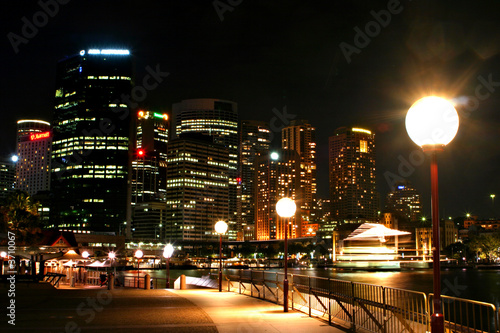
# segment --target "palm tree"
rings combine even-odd
[[[18,244],[32,245],[32,243],[36,241],[37,237],[41,230],[38,209],[39,203],[34,201],[28,193],[21,191],[15,191],[5,198],[1,207],[1,213],[3,217],[3,223],[2,228],[5,232],[8,230],[15,233]]]

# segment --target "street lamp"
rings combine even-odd
[[[114,275],[116,278],[116,266],[114,261],[116,257],[116,256],[115,252],[112,251],[108,253],[108,257],[111,261],[111,264],[114,268]]]
[[[223,291],[222,290],[222,238],[223,234],[225,234],[228,228],[228,226],[226,222],[221,220],[222,221],[218,221],[215,225],[215,230],[220,236],[219,257],[219,275],[218,273],[219,281],[219,292]]]
[[[143,254],[144,254],[142,250],[138,249],[135,253],[134,255],[137,260],[138,265],[137,266],[137,288],[139,288],[139,276],[140,260],[143,256]]]
[[[7,253],[5,251],[1,251],[3,252],[0,252],[0,256],[2,260],[1,263],[1,275],[5,274],[4,273],[4,261],[7,256]]]
[[[429,96],[416,101],[409,110],[406,116],[406,129],[410,138],[426,152],[430,152],[431,156],[431,200],[433,235],[433,270],[434,312],[431,317],[431,332],[436,333],[444,333],[444,318],[442,313],[441,304],[440,247],[440,242],[438,182],[437,152],[442,150],[448,143],[452,141],[458,131],[459,123],[459,119],[458,114],[453,105],[445,99],[433,96]]]
[[[287,276],[288,256],[288,240],[287,238],[289,221],[287,219],[284,224],[285,228],[284,233],[284,280],[283,284],[284,302],[284,312],[288,312],[288,280]],[[276,210],[278,215],[282,218],[289,218],[294,215],[296,210],[296,206],[295,202],[291,199],[286,197],[279,200],[276,205]]]
[[[84,264],[84,285],[86,285],[87,272],[86,269],[86,262],[88,258],[90,255],[88,251],[83,251],[82,253],[82,257],[85,259]]]
[[[166,281],[166,288],[170,288],[170,280],[169,265],[170,259],[174,251],[174,249],[172,245],[171,244],[167,244],[164,249],[163,254],[163,255],[166,259],[166,270],[167,274]]]

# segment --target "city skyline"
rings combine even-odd
[[[261,120],[273,125],[274,147],[279,139],[279,128],[292,117],[308,120],[316,128],[318,179],[327,182],[327,139],[337,127],[355,125],[368,128],[377,134],[377,181],[381,199],[390,189],[391,177],[398,176],[411,181],[421,194],[425,214],[430,210],[428,164],[408,137],[404,128],[404,115],[413,102],[423,95],[434,92],[456,98],[467,96],[470,104],[460,110],[461,122],[458,136],[440,157],[441,217],[462,215],[466,213],[487,217],[495,214],[490,196],[499,187],[500,181],[495,171],[500,155],[493,144],[497,139],[499,95],[496,91],[500,77],[496,41],[500,30],[494,14],[497,4],[489,1],[479,5],[466,2],[418,2],[402,1],[389,12],[390,1],[342,4],[289,2],[285,3],[243,2],[220,15],[211,2],[194,4],[139,2],[116,8],[107,2],[92,2],[86,8],[78,3],[58,4],[58,10],[26,38],[23,34],[23,25],[44,9],[35,1],[31,5],[9,4],[2,25],[4,40],[1,51],[6,57],[3,63],[2,136],[0,154],[9,156],[15,148],[15,121],[22,117],[51,120],[56,61],[68,54],[94,45],[98,48],[112,46],[130,48],[135,61],[137,87],[153,87],[139,104],[147,110],[171,111],[172,104],[191,98],[219,98],[238,102],[240,119]],[[362,43],[362,36],[369,22],[381,22]],[[27,39],[13,48],[12,33]],[[327,197],[328,189],[318,182],[319,197]],[[144,80],[148,75],[161,81]]]

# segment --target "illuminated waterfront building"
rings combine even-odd
[[[241,179],[239,201],[240,221],[241,229],[238,231],[246,230],[245,233],[248,234],[248,230],[254,229],[255,219],[255,188],[254,184],[256,173],[255,161],[258,156],[269,154],[270,138],[270,131],[268,123],[260,121],[246,120],[241,122],[240,133],[240,157]],[[243,237],[242,240],[248,238]]]
[[[163,226],[165,225],[165,216],[167,151],[167,147],[169,136],[169,118],[166,113],[142,110],[137,112],[136,125],[136,142],[135,149],[132,160],[131,188],[132,208],[132,232],[134,239],[152,239],[159,240],[162,235]]]
[[[329,177],[330,193],[332,208],[332,218],[341,220],[361,218],[374,221],[377,219],[378,203],[379,201],[376,189],[375,134],[366,129],[341,127],[337,129],[329,139]]]
[[[213,137],[213,142],[227,147],[229,160],[228,169],[229,184],[228,195],[229,209],[227,237],[231,240],[236,240],[238,230],[242,229],[238,224],[238,207],[237,203],[238,199],[238,155],[239,151],[238,116],[237,103],[229,101],[214,99],[189,99],[173,104],[172,121],[175,130],[173,134],[177,138],[180,134],[193,132],[204,134]]]
[[[316,151],[315,128],[310,125],[306,120],[292,120],[289,125],[283,128],[281,133],[282,137],[282,150],[292,150],[296,152],[300,158],[300,167],[297,176],[300,182],[300,186],[297,190],[296,194],[296,203],[300,208],[301,214],[299,222],[302,231],[298,233],[304,237],[309,236],[314,236],[319,226],[319,221],[315,211],[314,211],[316,199],[317,186],[316,177]]]
[[[216,241],[219,236],[215,233],[214,226],[217,221],[222,220],[227,221],[230,215],[228,198],[229,186],[229,157],[228,148],[223,145],[213,142],[213,137],[194,133],[181,134],[179,138],[170,141],[168,147],[167,174],[166,213],[165,240],[170,241]]]
[[[39,192],[50,190],[50,159],[52,136],[50,123],[42,120],[19,120],[17,123],[17,150],[16,154],[18,159],[16,163],[16,175],[15,188],[26,192],[31,195],[35,195]]]
[[[130,111],[125,98],[131,94],[132,72],[131,57],[128,50],[103,49],[81,50],[78,54],[60,60],[57,67],[54,116],[53,123],[52,167],[52,191],[55,198],[51,212],[51,225],[62,230],[85,232],[110,232],[121,233],[130,227],[130,195],[128,183],[129,178]]]
[[[11,160],[5,158],[0,160],[0,199],[5,198],[14,188],[15,178],[16,176],[15,163]]]
[[[300,173],[300,157],[295,150],[282,150],[270,154],[257,157],[256,162],[256,179],[255,216],[256,220],[255,227],[256,240],[284,239],[284,232],[288,221],[288,238],[294,238],[301,237],[302,227],[303,221],[301,221],[301,208],[298,206],[294,217],[290,218],[280,218],[277,214],[275,209],[277,201],[285,196],[297,201],[297,195],[300,191],[301,187],[299,175]]]
[[[385,209],[390,212],[398,212],[405,216],[410,221],[416,221],[420,218],[422,211],[422,207],[419,194],[416,189],[411,186],[410,182],[406,181],[399,181],[401,182],[396,182],[394,190],[387,194],[386,203]]]

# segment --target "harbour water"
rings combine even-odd
[[[330,268],[288,268],[289,274],[295,274],[329,278],[384,286],[388,287],[432,293],[433,287],[433,269],[390,271],[360,271],[338,270]],[[443,269],[441,273],[442,287],[442,294],[445,295],[491,303],[500,309],[500,270],[474,269],[457,269]],[[200,277],[209,273],[216,274],[218,269],[201,269],[185,270],[171,269],[169,274],[172,282],[182,274],[189,276]],[[147,273],[153,278],[166,278],[166,270],[142,270],[138,273],[142,276]],[[232,269],[222,270],[225,273],[237,275],[239,271]],[[136,269],[123,273],[127,276],[137,276]],[[283,272],[283,269],[270,269],[266,271],[274,271]]]

